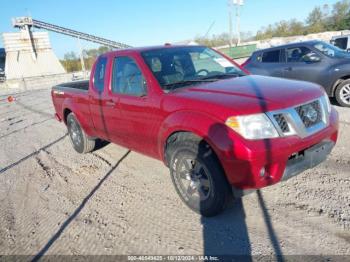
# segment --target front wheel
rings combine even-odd
[[[70,113],[67,117],[67,126],[70,139],[74,149],[79,153],[86,153],[90,152],[94,149],[95,145],[95,140],[93,140],[89,138],[81,127],[77,119],[74,114],[75,113]]]
[[[335,94],[337,102],[342,106],[346,107],[350,107],[350,80],[345,80],[339,84],[336,90]]]
[[[204,216],[214,216],[220,213],[226,208],[227,204],[232,197],[230,187],[226,179],[222,168],[217,158],[210,147],[203,140],[193,139],[188,139],[182,140],[181,137],[174,142],[169,147],[171,159],[170,160],[170,170],[173,183],[180,197],[187,206],[196,212]]]

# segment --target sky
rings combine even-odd
[[[227,0],[127,0],[61,0],[57,1],[41,0],[2,0],[0,4],[0,33],[17,31],[11,24],[11,18],[30,15],[35,19],[87,33],[135,46],[159,45],[169,42],[177,42],[205,35],[211,24],[215,23],[210,31],[209,35],[228,32],[228,21]],[[281,20],[297,19],[304,22],[309,12],[316,6],[327,4],[332,5],[338,0],[245,0],[244,5],[241,10],[241,31],[254,33],[262,27]],[[50,40],[55,53],[61,58],[69,51],[79,52],[79,46],[78,41],[70,37],[50,32]],[[98,46],[82,40],[82,48],[94,48]],[[0,40],[0,47],[2,47],[2,40]]]

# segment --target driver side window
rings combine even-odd
[[[291,48],[288,48],[286,52],[287,56],[287,62],[304,62],[304,57],[311,54],[313,51],[306,47],[295,47]]]
[[[134,96],[141,96],[146,95],[147,86],[146,81],[140,69],[136,63],[132,58],[124,56],[126,57],[116,57],[114,60],[112,78],[112,92],[120,94],[126,94]]]

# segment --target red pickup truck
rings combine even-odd
[[[336,143],[338,131],[338,114],[332,107],[324,90],[319,86],[312,83],[251,75],[229,58],[210,48],[203,46],[166,46],[118,50],[99,56],[92,69],[90,80],[58,85],[52,88],[52,97],[57,119],[64,122],[67,126],[73,147],[78,153],[87,153],[94,149],[96,139],[106,140],[163,161],[169,168],[176,190],[183,201],[193,210],[205,216],[212,216],[220,213],[231,199],[241,196],[250,191],[268,186],[287,179],[315,166],[324,161]]]

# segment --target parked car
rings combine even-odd
[[[350,40],[349,42],[350,35],[339,35],[341,36],[336,36],[332,37],[331,41],[329,42],[335,46],[341,49],[348,51],[350,50]]]
[[[129,49],[110,52],[100,56],[93,67],[90,80],[63,84],[53,87],[52,98],[56,113],[55,117],[66,124],[73,147],[78,153],[87,153],[94,149],[96,139],[106,140],[163,161],[169,168],[173,183],[181,199],[193,210],[205,216],[212,216],[221,212],[233,197],[239,197],[252,190],[262,188],[283,181],[323,162],[336,143],[338,131],[338,115],[335,109],[331,106],[327,95],[320,86],[312,83],[249,75],[229,58],[209,48],[202,46],[168,46]]]
[[[4,82],[6,80],[5,73],[1,67],[0,69],[0,82]]]
[[[306,42],[294,43],[256,51],[252,55],[242,66],[253,74],[263,75],[308,81],[316,83],[322,86],[330,97],[335,97],[339,104],[346,107],[350,107],[350,55],[349,53],[334,46],[321,41],[308,41]],[[283,91],[283,86],[280,90]]]

